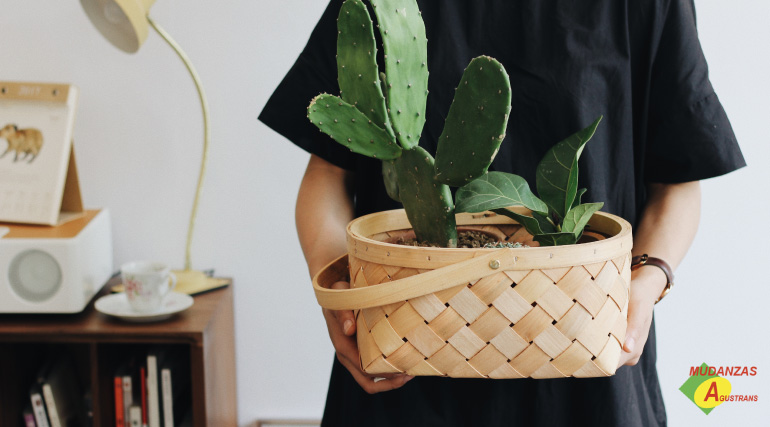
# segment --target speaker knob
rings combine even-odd
[[[61,286],[62,282],[62,273],[58,262],[49,254],[40,250],[32,249],[17,254],[10,263],[8,275],[9,282],[15,293],[23,299],[32,302],[43,302],[54,296]]]

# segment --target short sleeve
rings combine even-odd
[[[297,60],[269,99],[259,116],[259,120],[304,150],[342,168],[350,170],[354,168],[355,157],[350,151],[319,131],[307,118],[307,107],[315,96],[321,93],[339,93],[339,88],[336,78],[336,18],[343,0],[332,0],[313,31],[307,44]]]
[[[697,34],[694,6],[692,0],[670,0],[659,40],[654,56],[650,82],[648,136],[645,157],[645,177],[648,182],[674,183],[692,181],[718,176],[745,166],[745,162],[726,114],[708,78],[708,68]]]

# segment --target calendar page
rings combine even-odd
[[[0,221],[22,223],[55,225],[59,223],[65,184],[70,161],[71,145],[77,97],[77,89],[72,85],[10,82],[0,82]]]

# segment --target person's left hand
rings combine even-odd
[[[639,361],[649,334],[655,303],[660,296],[667,282],[666,276],[659,268],[650,266],[646,268],[641,268],[633,272],[630,290],[630,297],[628,309],[628,323],[625,340],[618,366],[627,365],[633,366]]]

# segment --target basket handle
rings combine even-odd
[[[338,280],[347,274],[347,255],[341,256],[322,269],[313,279],[313,285],[318,303],[325,308],[333,310],[348,310],[368,308],[390,304],[422,296],[472,282],[482,278],[513,267],[518,259],[508,249],[501,249],[481,256],[445,266],[431,271],[378,285],[347,289],[330,289],[323,287],[319,283],[330,283]]]

